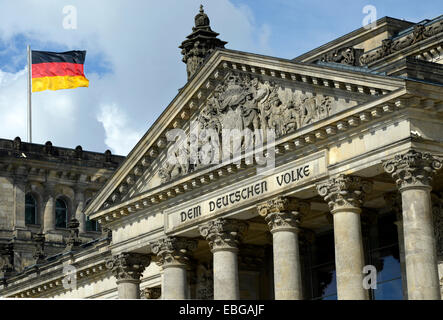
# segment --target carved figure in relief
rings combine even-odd
[[[248,128],[252,130],[255,130],[260,128],[260,124],[258,104],[257,103],[253,92],[252,92],[247,95],[244,103],[242,106],[242,108],[243,128]]]
[[[248,75],[232,73],[226,75],[225,81],[217,85],[212,94],[206,101],[197,118],[198,136],[197,142],[189,143],[183,145],[184,150],[179,149],[177,155],[182,163],[187,159],[191,161],[191,165],[165,165],[159,173],[163,181],[168,181],[179,175],[182,175],[212,163],[219,163],[222,155],[235,154],[253,144],[255,136],[242,135],[247,128],[252,132],[256,131],[266,135],[266,130],[273,129],[277,138],[292,132],[302,127],[329,116],[333,101],[330,97],[318,95],[314,96],[298,91],[294,92],[291,88],[285,88],[275,83]],[[230,134],[231,141],[237,139],[234,144],[230,143],[229,150],[222,150],[224,138],[223,133],[233,129],[241,134]],[[264,141],[263,136],[259,136],[260,141]],[[195,150],[190,150],[192,144]]]
[[[171,180],[171,172],[173,168],[173,167],[170,163],[166,161],[163,165],[159,170],[159,176],[161,180],[162,183],[169,182],[167,181]]]
[[[281,102],[277,97],[273,97],[269,105],[270,106],[268,112],[267,110],[266,115],[268,118],[268,128],[275,130],[276,136],[284,135],[285,133],[284,118],[284,113],[285,109]]]
[[[300,120],[298,109],[297,110],[295,106],[290,106],[289,108],[284,110],[284,114],[283,117],[285,120],[284,129],[285,134],[293,132],[300,126],[299,118]]]

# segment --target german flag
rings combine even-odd
[[[89,81],[84,74],[84,64],[86,53],[86,51],[71,51],[59,53],[43,51],[36,51],[32,50],[32,92],[36,92],[40,91],[49,90],[70,89],[78,87],[89,87]]]

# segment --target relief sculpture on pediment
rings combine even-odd
[[[260,129],[274,129],[277,137],[283,136],[311,123],[328,116],[330,112],[333,99],[328,96],[314,96],[299,92],[268,81],[262,81],[257,78],[230,74],[224,83],[217,86],[212,97],[209,98],[198,118],[200,129],[212,129],[221,135],[223,129],[253,130]]]
[[[161,179],[163,183],[202,167],[221,161],[226,153],[223,144],[219,141],[226,141],[225,137],[239,141],[229,145],[230,156],[238,151],[243,151],[258,139],[263,142],[267,142],[267,133],[271,132],[276,139],[293,132],[300,128],[315,122],[330,115],[334,100],[331,96],[315,95],[294,90],[271,81],[252,78],[248,75],[229,73],[222,83],[218,84],[200,111],[195,123],[190,125],[197,131],[191,129],[188,138],[182,140],[179,146],[175,147],[173,154],[176,161],[172,163],[165,163],[159,173]],[[187,160],[185,165],[178,160]],[[248,131],[252,134],[244,134]]]
[[[391,38],[383,40],[382,41],[381,47],[370,51],[360,56],[359,60],[361,65],[366,65],[374,62],[387,56],[391,54],[399,51],[411,46],[423,40],[430,38],[439,34],[443,32],[443,21],[440,21],[429,26],[418,24],[414,25],[412,32],[402,37],[396,38]]]

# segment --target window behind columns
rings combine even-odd
[[[403,299],[401,273],[398,240],[397,228],[394,223],[396,220],[395,214],[390,214],[379,215],[377,223],[372,226],[369,239],[369,259],[368,263],[376,267],[377,273],[377,288],[370,290],[371,299],[378,300],[392,300]]]
[[[31,193],[27,193],[25,197],[25,222],[27,225],[30,224],[38,224],[37,217],[38,212],[37,211],[37,202],[34,196]]]
[[[311,245],[310,256],[310,262],[311,268],[310,272],[311,276],[311,298],[317,300],[337,300],[336,281],[335,263],[334,240],[333,232],[331,231],[316,236],[314,244]]]
[[[368,241],[365,246],[366,256],[365,260],[367,264],[375,266],[377,271],[377,289],[370,289],[370,298],[376,300],[390,300],[403,299],[400,263],[398,241],[397,227],[394,223],[396,220],[395,214],[389,213],[378,216],[377,222],[372,225],[368,235]],[[311,295],[311,299],[332,300],[337,299],[336,284],[335,261],[335,252],[333,231],[316,235],[315,241],[310,247],[310,255],[309,267],[310,265]]]

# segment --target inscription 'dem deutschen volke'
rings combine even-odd
[[[223,209],[244,201],[255,198],[269,192],[268,186],[269,178],[259,182],[255,183],[235,191],[227,193],[213,200],[210,200],[207,204],[208,213],[212,213],[217,210]],[[289,171],[274,176],[275,182],[278,187],[283,187],[290,184],[298,182],[309,177],[311,173],[309,163],[295,168]],[[197,218],[202,215],[202,205],[198,205],[180,212],[180,224]]]

